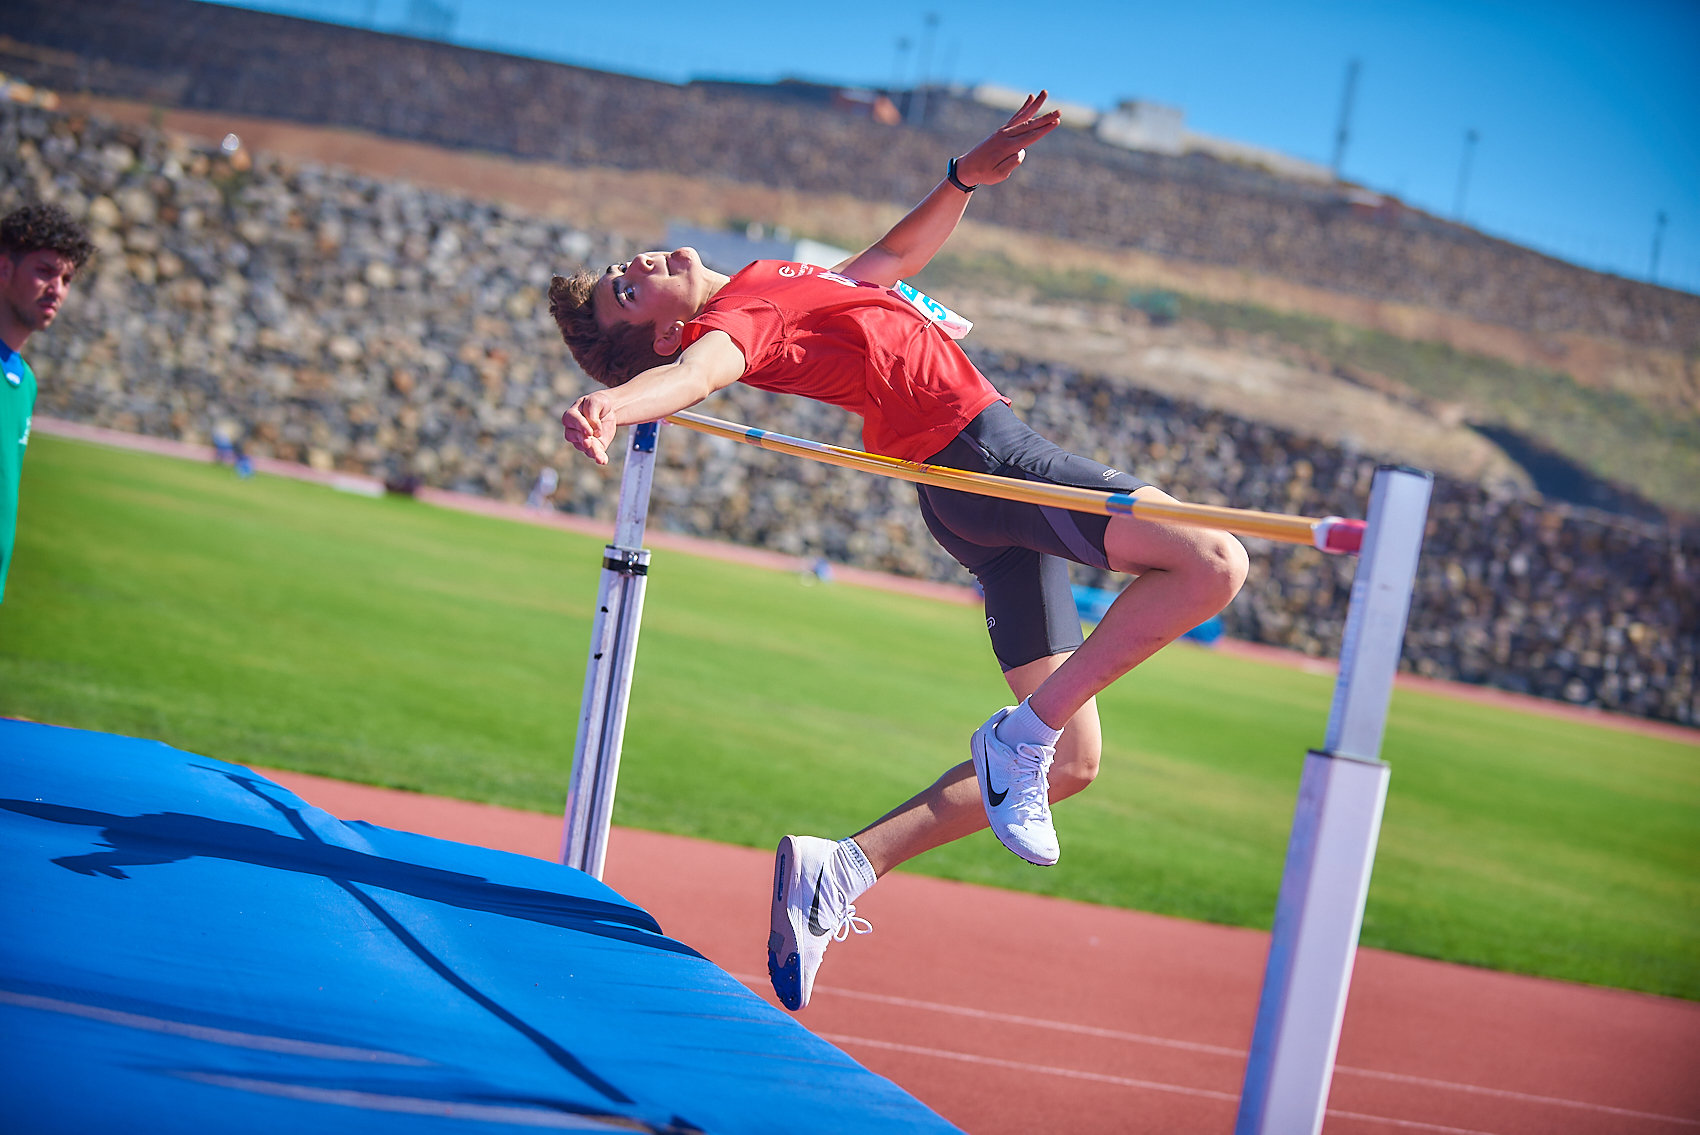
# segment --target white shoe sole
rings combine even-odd
[[[826,859],[804,866],[799,837],[788,835],[782,838],[776,850],[774,878],[770,899],[770,935],[768,941],[768,969],[771,983],[782,1005],[795,1012],[808,1004],[815,976],[827,946],[833,940],[832,931],[818,921],[818,874],[825,868]],[[816,878],[808,878],[808,870],[816,872]]]

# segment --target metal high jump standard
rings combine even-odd
[[[1299,517],[1186,504],[1151,506],[1129,496],[1016,481],[866,454],[683,412],[667,420],[679,426],[806,458],[892,477],[1104,514],[1125,513],[1314,546],[1329,552],[1358,554],[1340,653],[1339,671],[1323,746],[1306,753],[1235,1131],[1237,1135],[1316,1135],[1322,1126],[1387,791],[1389,766],[1379,758],[1393,683],[1398,666],[1432,487],[1431,474],[1402,466],[1381,466],[1374,476],[1365,521]],[[659,428],[653,423],[631,429],[613,541],[605,548],[563,831],[561,862],[602,877],[650,554],[642,546]]]

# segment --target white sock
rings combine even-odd
[[[1028,700],[1024,699],[1018,707],[999,722],[994,731],[999,740],[1012,747],[1023,743],[1053,748],[1061,735],[1061,730],[1050,728],[1031,708]]]
[[[847,903],[852,902],[876,883],[877,877],[864,852],[853,838],[847,837],[836,844],[834,853],[830,861],[833,879],[842,890]]]

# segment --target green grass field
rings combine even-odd
[[[36,435],[26,465],[19,554],[0,613],[0,713],[152,738],[215,757],[556,813],[564,801],[600,556],[600,540],[265,477],[240,482],[228,469],[121,452]],[[659,551],[650,576],[616,822],[766,848],[784,831],[847,834],[965,756],[967,731],[1006,698],[974,610]],[[1368,945],[1485,966],[1700,999],[1700,747],[1400,690],[1395,697],[1384,752],[1395,770],[1362,940]],[[1255,928],[1270,924],[1303,753],[1322,741],[1332,680],[1180,644],[1100,698],[1108,739],[1104,773],[1093,789],[1057,809],[1065,860],[1053,871],[1027,868],[984,834],[919,859],[914,871]]]

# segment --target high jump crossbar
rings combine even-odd
[[[666,421],[712,436],[733,440],[772,451],[898,479],[1020,502],[1101,515],[1130,515],[1141,519],[1217,529],[1284,543],[1308,545],[1328,553],[1347,554],[1360,551],[1365,521],[1331,516],[1317,518],[1180,502],[1139,499],[1131,494],[1021,480],[868,453],[739,424],[691,412],[679,412]]]
[[[883,457],[746,427],[689,412],[667,419],[685,428],[819,461],[917,482],[1044,505],[1222,529],[1357,556],[1330,716],[1322,746],[1306,753],[1235,1131],[1237,1135],[1319,1135],[1323,1121],[1387,792],[1389,768],[1379,755],[1425,528],[1433,477],[1418,469],[1382,465],[1374,476],[1365,521],[1298,517],[1211,506],[1139,500],[1131,495],[1026,482]],[[602,878],[650,554],[642,547],[659,426],[652,423],[632,429],[612,542],[605,549],[563,831],[561,862]]]

